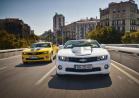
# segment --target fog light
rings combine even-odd
[[[45,56],[45,58],[50,58],[47,56]]]
[[[106,63],[104,66],[105,69],[108,69],[109,67],[108,63],[107,65]]]
[[[58,65],[58,69],[61,70],[62,70],[62,66],[60,65]]]

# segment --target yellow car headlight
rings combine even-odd
[[[27,55],[27,52],[22,52],[23,55]]]

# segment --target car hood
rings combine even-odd
[[[52,49],[50,48],[44,48],[38,47],[36,48],[29,48],[22,51],[25,52],[39,52],[50,51]]]
[[[107,50],[102,48],[92,48],[91,50],[91,47],[74,47],[76,48],[68,49],[63,49],[59,50],[58,55],[59,56],[66,56],[71,57],[78,56],[76,57],[81,56],[89,56],[87,57],[92,56],[108,55],[109,54]]]

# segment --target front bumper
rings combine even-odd
[[[44,55],[22,55],[22,61],[25,62],[37,62],[50,61],[51,59],[51,55],[46,54]],[[34,58],[33,59],[33,57],[34,57]]]
[[[57,60],[56,65],[57,69],[56,70],[57,74],[64,75],[69,75],[67,74],[72,75],[85,75],[100,74],[109,74],[110,70],[110,60],[98,61],[96,62],[82,63],[69,62],[65,62]],[[74,65],[75,66],[76,65],[92,65],[92,69],[75,69]],[[57,67],[60,65],[62,66],[62,69],[61,70]],[[108,66],[107,70],[104,66],[105,66],[108,65]]]

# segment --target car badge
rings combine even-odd
[[[85,59],[81,59],[78,61],[84,62],[88,60]]]

